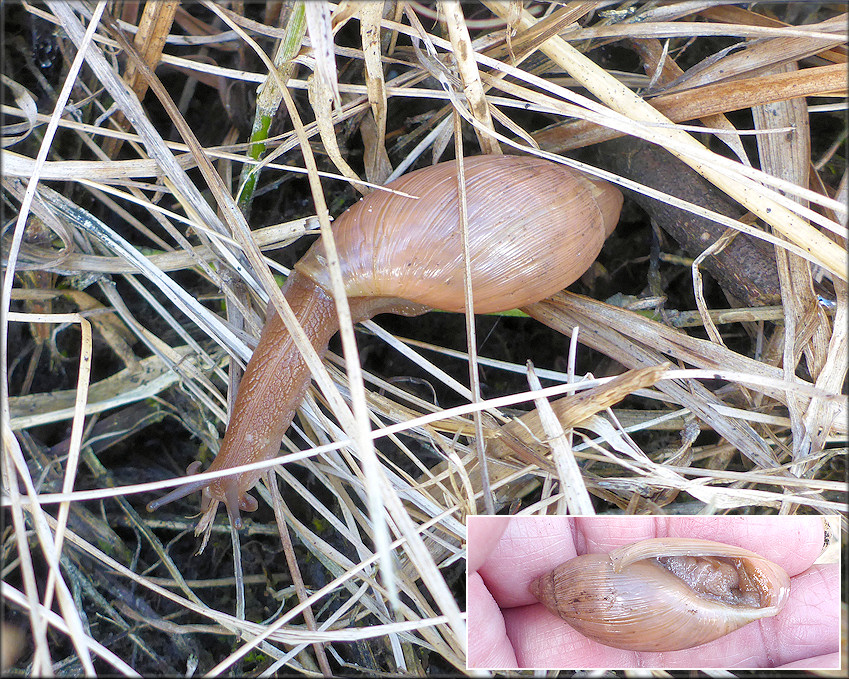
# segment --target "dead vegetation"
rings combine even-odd
[[[845,512],[846,408],[846,17],[838,3],[611,2],[438,4],[398,2],[69,3],[4,5],[8,35],[4,48],[2,369],[3,399],[3,597],[7,621],[28,632],[11,673],[379,673],[416,675],[464,670],[463,571],[465,516],[488,506],[509,513]],[[357,333],[362,375],[334,353],[325,362],[277,461],[259,487],[260,509],[241,534],[231,534],[221,513],[203,557],[193,556],[195,496],[150,516],[142,504],[181,482],[182,467],[217,450],[232,391],[262,327],[266,304],[306,243],[359,195],[415,167],[461,155],[522,152],[559,160],[615,182],[627,191],[626,212],[597,264],[573,289],[522,310],[531,318],[479,318],[475,343],[467,350],[463,318],[436,313],[403,321],[382,316]],[[489,483],[483,485],[477,459],[486,448]]]

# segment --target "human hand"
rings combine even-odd
[[[839,663],[839,564],[812,565],[823,549],[823,523],[819,517],[752,517],[512,517],[472,517],[469,522],[469,576],[467,594],[469,622],[468,666],[484,668],[699,667],[773,667],[787,664],[798,667],[837,667]],[[759,620],[707,644],[675,652],[637,652],[611,648],[587,638],[543,607],[527,590],[531,581],[578,554],[610,551],[615,547],[652,537],[689,537],[728,543],[753,551],[781,565],[791,578],[790,600],[778,616]]]

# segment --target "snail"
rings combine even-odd
[[[623,198],[614,186],[562,165],[532,157],[481,156],[464,159],[474,311],[480,313],[504,311],[536,302],[568,286],[589,268],[617,221]],[[456,312],[465,310],[464,283],[456,162],[450,161],[408,173],[386,186],[416,198],[379,191],[369,194],[344,212],[334,223],[334,235],[353,321],[358,322],[386,312],[415,316],[433,308]],[[269,306],[266,324],[242,379],[222,445],[209,470],[221,470],[274,457],[310,381],[310,372],[279,315]],[[284,288],[284,294],[320,356],[339,327],[322,243],[319,239],[296,265]],[[240,511],[254,511],[258,503],[248,492],[264,472],[260,469],[208,481],[188,483],[148,505],[149,511],[198,490],[203,490],[202,508],[205,517],[214,515],[219,501],[224,502],[233,526],[241,527]],[[194,474],[201,465],[196,461],[187,470]]]
[[[778,565],[753,552],[734,546],[705,540],[676,538],[659,538],[644,540],[621,547],[608,554],[587,554],[571,559],[530,584],[531,593],[552,612],[582,634],[604,645],[633,651],[674,651],[693,647],[712,641],[756,620],[777,615],[789,597],[790,583],[787,573]]]

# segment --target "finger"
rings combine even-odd
[[[575,669],[588,668],[638,667],[638,653],[604,646],[589,639],[539,605],[504,610],[504,617],[507,634],[511,641],[519,667],[526,668]]]
[[[476,572],[486,560],[501,538],[511,519],[509,516],[472,516],[467,518],[467,569],[469,573]]]
[[[811,669],[815,668],[836,669],[840,669],[840,654],[837,652],[796,661],[782,665],[778,668],[783,669],[798,668]]]
[[[467,667],[472,668],[517,668],[516,658],[506,631],[501,611],[477,573],[471,573],[468,578],[467,589],[468,636],[467,651]]]
[[[536,599],[530,594],[529,585],[535,578],[576,555],[571,526],[573,519],[563,516],[515,518],[510,522],[501,539],[485,563],[478,571],[495,600],[502,609],[535,603]]]
[[[777,664],[784,664],[839,651],[841,618],[840,599],[840,574],[839,563],[812,566],[808,571],[792,578],[790,597],[785,607],[777,617],[776,636],[783,641],[776,651]]]

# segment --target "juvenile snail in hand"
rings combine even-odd
[[[571,284],[589,268],[617,221],[623,198],[614,186],[568,167],[532,157],[481,156],[464,159],[474,312],[499,312],[537,302]],[[416,315],[433,308],[457,312],[465,309],[463,256],[460,235],[456,162],[450,161],[409,173],[390,183],[387,187],[418,197],[414,199],[377,190],[348,209],[334,222],[334,235],[352,315],[355,323],[385,312]],[[271,306],[261,338],[242,378],[223,443],[209,470],[220,470],[277,456],[282,439],[309,384],[310,373],[281,319]],[[298,263],[284,286],[284,294],[320,356],[339,327],[322,245],[319,239]],[[150,511],[197,490],[203,490],[202,508],[206,516],[213,515],[219,501],[224,502],[233,525],[240,528],[240,510],[253,511],[258,503],[248,492],[263,473],[262,469],[213,480],[188,483],[148,505]],[[194,463],[188,471],[196,471],[200,463]]]
[[[635,651],[674,651],[693,647],[712,641],[756,620],[777,615],[789,597],[790,583],[787,573],[779,566],[755,553],[735,546],[704,540],[677,538],[660,538],[645,540],[621,547],[608,554],[588,554],[571,559],[530,584],[531,593],[552,612],[582,634],[604,645]]]

